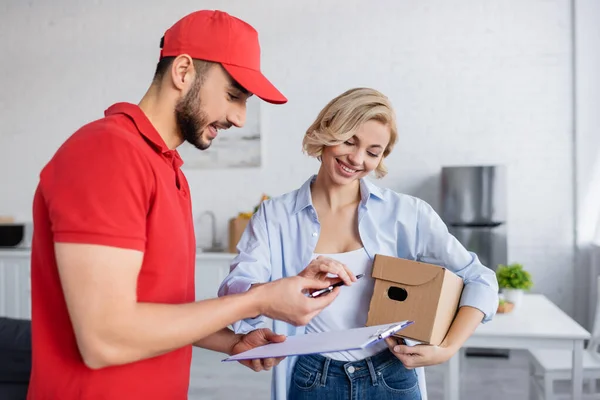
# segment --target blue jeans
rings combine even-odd
[[[288,398],[290,400],[353,400],[372,399],[383,400],[421,400],[417,376],[415,370],[408,370],[403,365],[388,349],[377,354],[360,361],[350,362],[338,361],[318,355],[299,356],[293,369]]]

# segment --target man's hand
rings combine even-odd
[[[419,367],[429,366],[443,363],[450,359],[455,353],[457,351],[449,347],[445,347],[443,342],[440,346],[428,345],[407,346],[402,339],[398,339],[394,337],[389,337],[385,339],[390,350],[402,363],[407,369],[413,369]]]
[[[269,343],[277,343],[285,341],[285,335],[278,335],[272,332],[270,329],[262,328],[253,331],[245,335],[240,335],[239,341],[234,344],[229,353],[230,355],[234,355]],[[264,370],[268,371],[273,367],[279,364],[285,357],[281,357],[279,358],[256,359],[250,360],[240,360],[239,362],[257,372]]]
[[[341,280],[347,285],[349,286],[357,280],[354,274],[346,265],[328,257],[320,256],[312,260],[305,269],[298,274],[300,276],[322,280],[326,280],[332,283]],[[335,275],[340,279],[333,279],[327,274]]]
[[[340,287],[335,288],[328,296],[320,296],[316,298],[311,298],[306,295],[315,290],[323,289],[329,287],[331,282],[297,276],[280,279],[254,287],[248,294],[256,295],[260,306],[260,314],[268,317],[272,319],[280,320],[291,324],[295,326],[302,326],[306,325],[323,309],[334,301],[339,293]]]

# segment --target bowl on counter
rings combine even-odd
[[[21,247],[24,241],[26,228],[26,224],[12,223],[6,224],[0,224],[0,248],[14,248]]]

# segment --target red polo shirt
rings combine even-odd
[[[42,171],[33,206],[35,228],[32,249],[31,273],[33,365],[28,400],[97,400],[187,399],[191,358],[191,345],[158,357],[125,365],[92,370],[84,364],[78,349],[59,279],[53,246],[55,242],[87,243],[139,250],[145,253],[137,284],[137,294],[140,302],[168,303],[174,304],[194,301],[195,241],[188,184],[180,169],[182,162],[178,152],[169,149],[140,108],[134,104],[120,103],[112,106],[105,113],[105,117],[81,128],[64,143]]]

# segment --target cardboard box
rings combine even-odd
[[[244,231],[250,220],[250,217],[245,217],[238,216],[238,217],[229,219],[229,228],[228,253],[237,253],[236,247]]]
[[[377,254],[374,260],[372,276],[375,280],[374,292],[372,296],[366,325],[370,326],[390,323],[406,320],[416,321],[397,335],[429,344],[439,345],[444,339],[457,311],[463,287],[463,279],[446,269],[435,265]]]

